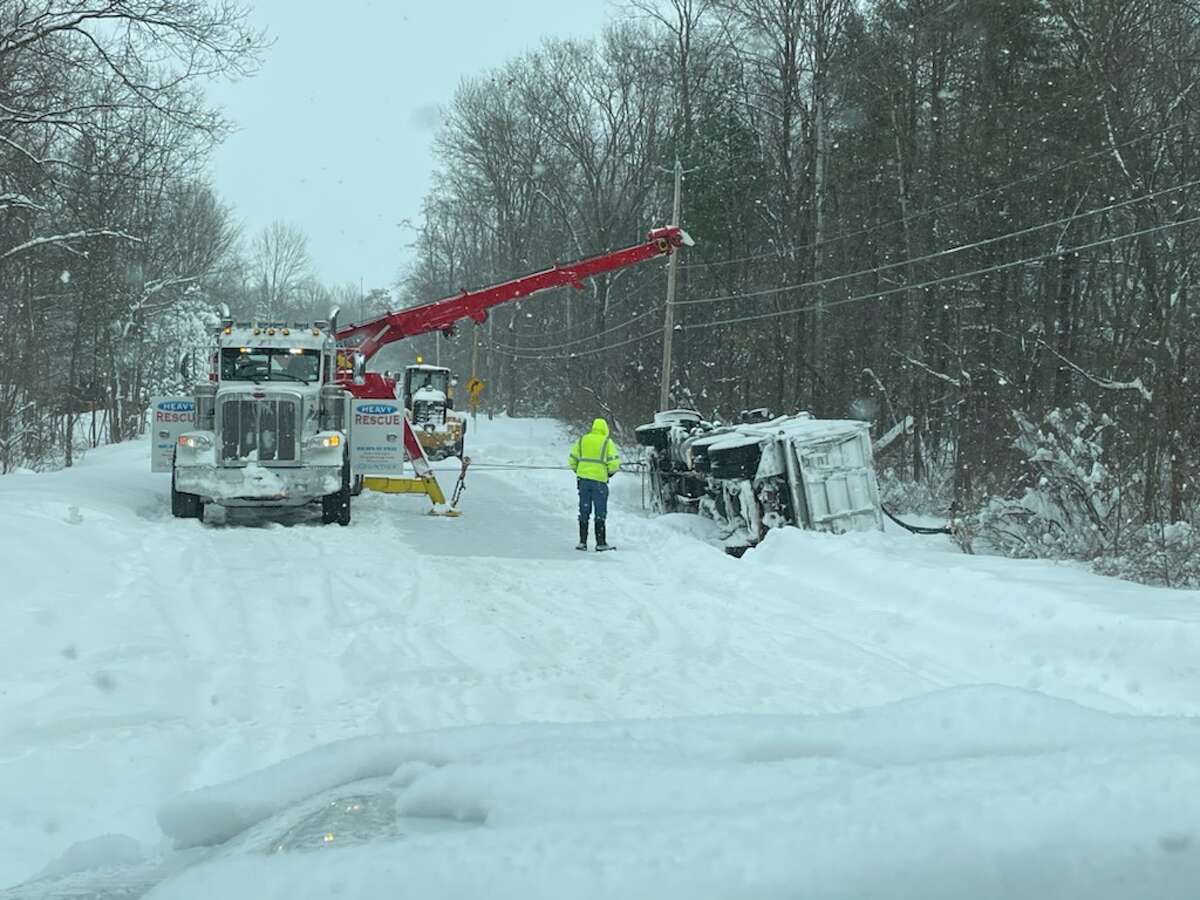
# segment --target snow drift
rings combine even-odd
[[[397,815],[475,822],[479,827],[362,848],[259,859],[232,859],[197,868],[162,886],[153,897],[326,897],[338,889],[354,897],[393,897],[399,884],[412,896],[520,898],[563,897],[728,898],[732,897],[893,898],[1190,898],[1200,876],[1200,720],[1132,717],[1103,713],[1029,692],[993,686],[942,691],[899,703],[834,715],[789,717],[727,717],[648,722],[488,727],[340,742],[231,783],[177,797],[159,815],[165,829],[184,843],[229,835],[330,785],[392,770]]]

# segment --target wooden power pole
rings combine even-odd
[[[673,309],[675,298],[678,252],[673,252],[670,257],[668,266],[667,294],[665,307],[662,367],[659,410],[666,410],[669,404],[671,377],[673,326]],[[679,226],[681,214],[682,165],[678,157],[675,162],[674,175],[674,191],[672,225]]]

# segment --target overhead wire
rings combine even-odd
[[[848,279],[921,263],[1034,233],[1043,230],[1067,225],[1073,222],[1153,199],[1166,194],[1200,185],[1198,179],[1099,207],[1069,216],[966,244],[959,245],[922,256],[873,266],[867,269],[779,287],[726,295],[675,301],[673,305],[680,306],[721,302],[773,295],[807,288],[824,286]]]
[[[1106,146],[1086,155],[1031,174],[1020,179],[990,188],[972,195],[913,212],[909,215],[846,232],[842,232],[815,241],[793,244],[781,249],[722,260],[682,264],[681,268],[688,269],[700,268],[707,269],[762,259],[786,259],[786,254],[801,250],[834,245],[842,241],[923,218],[970,203],[988,196],[1015,188],[1084,163],[1151,138],[1166,135],[1183,127],[1184,123],[1176,123],[1171,126],[1141,135],[1119,144]]]
[[[920,257],[888,263],[868,269],[821,279],[757,291],[677,301],[677,306],[729,301],[771,295],[826,285],[853,278],[928,261],[1069,223],[1200,184],[1194,181],[1034,226],[1014,232],[943,250]],[[792,250],[828,244],[919,218],[1025,184],[1154,137],[1164,135],[1181,127],[1182,122],[1167,128],[1145,134],[1116,145],[1109,146],[1026,177],[911,214],[906,218],[878,224],[806,244],[793,245]],[[518,358],[532,358],[529,352],[560,350],[586,343],[623,329],[656,313],[658,309],[650,309],[600,332],[553,344],[540,344],[534,347],[524,347],[494,342],[492,347],[500,352],[521,353]],[[778,258],[778,252],[743,257],[735,261],[746,261],[771,257]],[[710,264],[685,264],[683,268]],[[719,264],[729,264],[736,260],[725,260]],[[614,306],[632,299],[627,297]],[[629,341],[646,339],[647,335]],[[627,343],[623,341],[609,348]]]
[[[1088,154],[1006,184],[997,186],[967,197],[954,200],[910,214],[904,218],[896,219],[814,241],[790,245],[785,248],[728,259],[684,264],[680,268],[712,268],[765,258],[781,259],[786,253],[833,244],[850,238],[920,218],[965,204],[989,195],[1016,187],[1133,145],[1149,138],[1166,135],[1182,128],[1187,123],[1179,122],[1165,128],[1147,133],[1118,144],[1111,144]],[[906,25],[910,29],[919,29],[927,24],[945,16],[959,5],[960,0],[951,0],[944,9],[928,9]],[[1059,113],[1058,109],[1048,110],[1024,127],[1032,129]],[[1016,29],[1021,21],[1015,18],[992,36],[1005,35]],[[1090,109],[1105,103],[1101,97],[1085,107]]]
[[[1067,254],[1079,252],[1200,222],[1200,215],[1100,239],[1071,247],[1061,247],[1051,251],[915,284],[903,285],[875,292],[782,310],[735,317],[708,322],[676,325],[676,329],[682,331],[702,330],[799,314],[805,312],[842,306],[924,289],[1051,259]],[[607,345],[562,355],[522,354],[504,353],[507,357],[517,359],[564,360],[601,353],[661,335],[662,328]]]
[[[657,307],[646,311],[626,320],[621,324],[576,339],[553,345],[537,346],[518,346],[495,341],[494,346],[510,350],[560,349],[589,341],[627,326],[659,311]],[[608,306],[608,312],[633,300],[643,299],[649,292],[647,288],[618,299]],[[539,337],[543,338],[551,335],[544,333],[527,333],[518,336]],[[576,325],[556,333],[568,334],[582,325]]]
[[[576,351],[566,354],[548,356],[538,353],[528,353],[512,352],[496,349],[499,353],[513,359],[562,360],[568,360],[605,352],[645,340],[649,338],[662,335],[662,327],[656,327],[655,329],[640,335],[600,347]]]
[[[587,336],[557,344],[538,346],[517,346],[496,342],[492,346],[511,351],[532,350],[552,350],[561,349],[590,341],[603,336],[622,329],[660,311],[660,309],[650,309],[631,318],[619,324]]]
[[[1175,185],[1114,203],[982,240],[949,248],[919,257],[906,259],[821,279],[756,291],[688,300],[673,301],[675,306],[683,306],[740,300],[823,286],[855,278],[938,259],[1056,227],[1061,227],[1077,221],[1200,185],[1200,178],[1180,185]],[[521,347],[494,342],[493,347],[519,358],[543,358],[536,352],[560,350],[586,343],[623,329],[659,312],[662,308],[653,308],[595,334],[555,344]],[[834,300],[810,308],[827,308],[844,302]],[[915,286],[903,285],[894,290],[911,290]],[[690,330],[698,325],[687,326],[679,325],[680,330]],[[560,358],[587,354],[577,352]],[[614,345],[606,345],[605,350],[627,342]],[[637,339],[645,339],[649,334]],[[1051,255],[1061,252],[1056,250]]]
[[[1200,215],[1106,238],[1071,247],[1060,248],[1044,253],[915,284],[907,284],[875,292],[788,309],[737,317],[709,322],[676,326],[681,330],[687,331],[773,318],[882,298],[899,293],[923,289],[1053,258],[1094,248],[1121,241],[1200,222]]]

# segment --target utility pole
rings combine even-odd
[[[477,321],[473,325],[472,337],[473,341],[471,363],[471,378],[478,378],[478,353],[480,337],[479,330],[479,325]]]
[[[662,369],[659,407],[662,412],[668,409],[671,380],[673,322],[673,306],[675,301],[676,279],[678,260],[678,252],[672,252],[669,261],[666,303],[665,307]],[[674,192],[672,225],[679,226],[681,213],[681,191],[683,171],[681,162],[677,156],[674,169]]]
[[[477,368],[478,366],[478,354],[480,338],[479,322],[474,322],[472,329],[472,339],[473,343],[471,361],[471,380],[474,381],[478,376]],[[473,396],[471,407],[472,422],[476,421],[477,410],[478,402]]]
[[[489,315],[488,322],[489,347],[488,352],[488,381],[492,383],[492,390],[488,392],[488,399],[487,412],[489,421],[493,419],[495,399],[498,392],[500,364],[496,354],[494,335],[495,315]]]

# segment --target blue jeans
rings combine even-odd
[[[587,522],[594,508],[596,521],[600,522],[606,519],[607,502],[609,490],[607,484],[590,479],[578,478],[577,483],[579,495],[579,517],[581,522]]]

